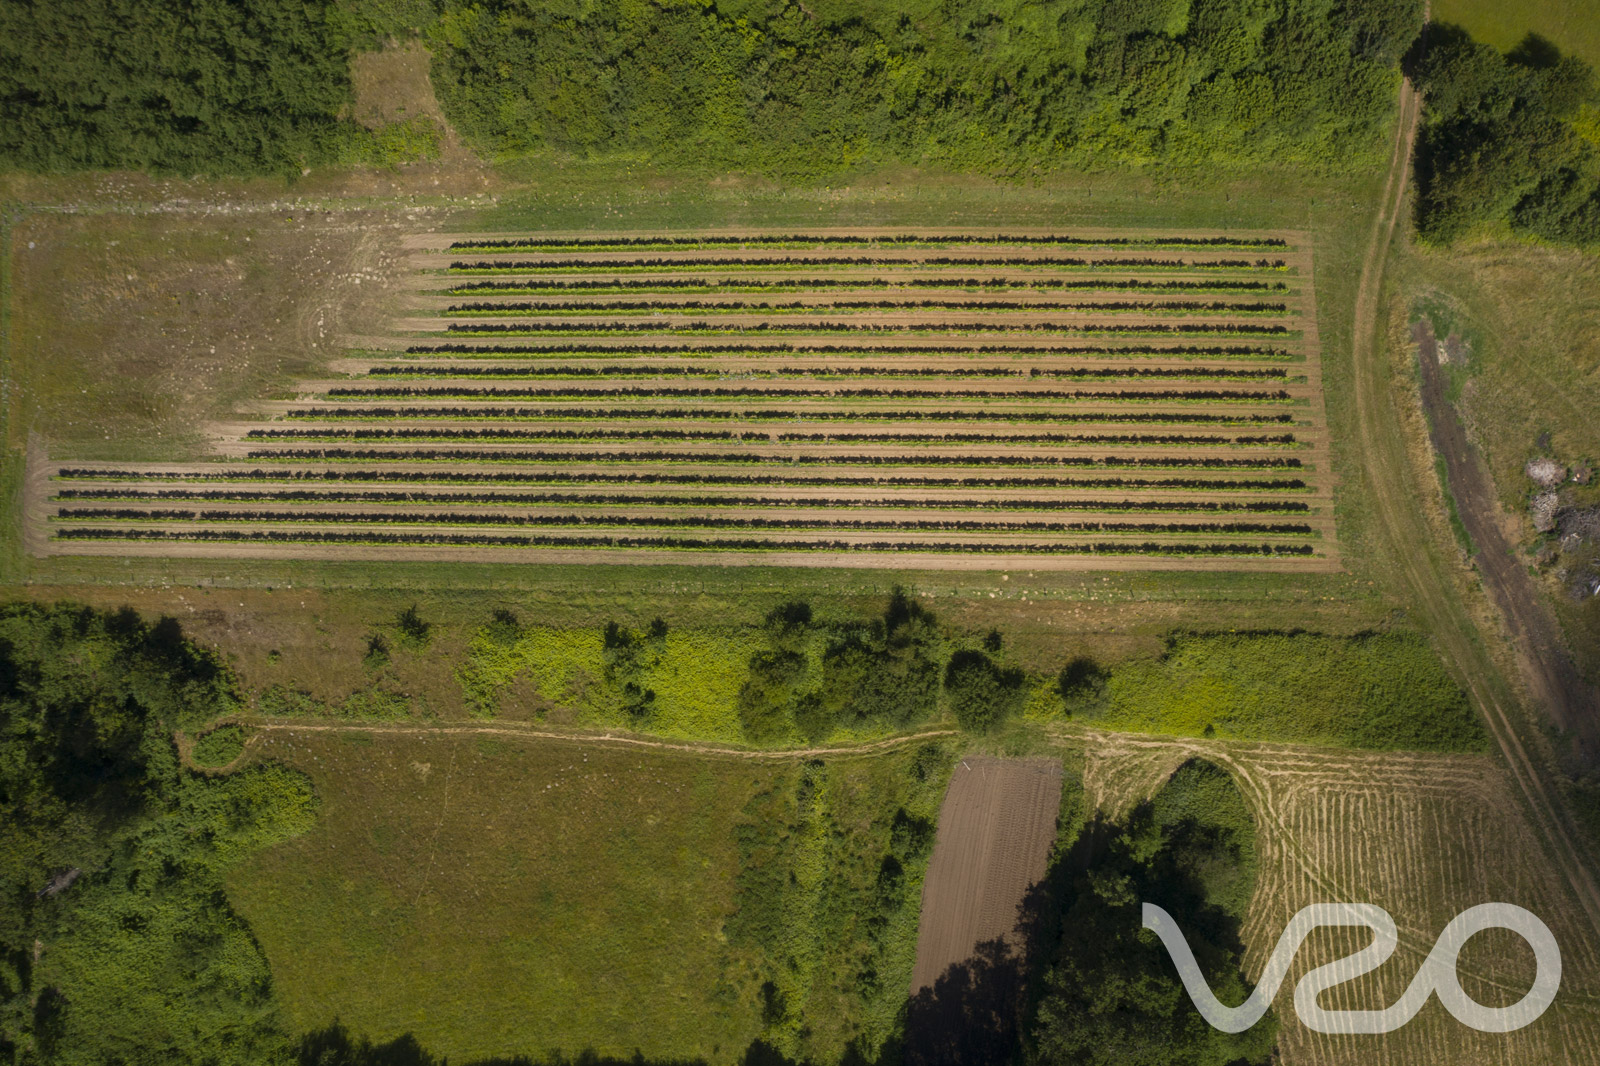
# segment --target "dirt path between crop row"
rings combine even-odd
[[[444,724],[417,726],[380,723],[348,722],[333,724],[291,719],[256,718],[246,715],[236,720],[257,731],[246,743],[255,745],[265,732],[337,732],[424,736],[491,735],[660,749],[706,756],[720,756],[753,759],[789,760],[822,757],[843,757],[872,754],[915,743],[958,734],[955,729],[934,729],[848,746],[774,750],[758,750],[656,740],[614,734],[527,728],[508,723],[498,725]]]
[[[1460,604],[1453,603],[1448,591],[1452,578],[1434,552],[1427,549],[1432,537],[1416,504],[1408,476],[1410,462],[1382,372],[1384,353],[1378,342],[1377,324],[1384,268],[1405,198],[1410,160],[1421,109],[1421,98],[1407,81],[1401,88],[1400,114],[1387,184],[1363,260],[1352,327],[1352,376],[1358,439],[1366,445],[1363,451],[1378,528],[1388,534],[1390,551],[1432,627],[1436,639],[1478,705],[1543,838],[1594,928],[1600,932],[1600,889],[1569,822],[1570,815],[1515,731],[1511,714],[1488,679],[1493,668],[1477,644],[1475,627]]]
[[[911,983],[912,994],[929,987],[951,967],[973,958],[982,942],[1013,938],[1019,919],[1019,910],[1030,887],[1043,878],[1056,828],[1063,778],[1060,759],[1044,757],[1013,759],[971,755],[964,758],[953,773],[939,813],[935,846],[924,884],[916,960]]]

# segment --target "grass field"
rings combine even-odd
[[[1476,37],[1504,51],[1509,51],[1531,32],[1545,37],[1565,52],[1574,53],[1594,66],[1600,66],[1600,22],[1591,0],[1539,0],[1535,3],[1509,4],[1494,0],[1434,0],[1429,11],[1433,20],[1461,25]]]
[[[257,856],[230,875],[230,894],[266,951],[289,1026],[300,1032],[339,1018],[353,1030],[384,1041],[409,1032],[434,1053],[453,1058],[553,1051],[735,1060],[756,1037],[832,1062],[855,1040],[876,1051],[910,985],[924,849],[892,842],[896,814],[932,823],[954,755],[934,745],[810,766],[791,759],[753,760],[480,735],[431,736],[297,731],[292,728],[266,733],[253,752],[303,769],[314,781],[325,814],[310,835]],[[879,870],[899,846],[899,879],[886,889]],[[775,1009],[760,989],[771,981],[787,1009]]]

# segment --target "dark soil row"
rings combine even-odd
[[[1214,469],[1300,469],[1304,464],[1297,458],[1230,458],[1175,456],[1111,456],[933,455],[918,453],[883,455],[819,455],[797,454],[777,456],[748,453],[708,452],[632,451],[607,452],[483,451],[432,449],[391,450],[327,448],[323,449],[266,449],[250,451],[245,458],[257,461],[321,461],[584,463],[790,464],[794,465],[1001,466],[1132,467]]]
[[[621,260],[562,258],[527,261],[453,261],[447,269],[452,273],[529,273],[553,271],[600,271],[615,272],[631,270],[704,269],[708,267],[886,267],[906,268],[955,266],[985,267],[1108,268],[1127,270],[1150,269],[1239,269],[1282,270],[1288,265],[1281,258],[1188,260],[1179,258],[1089,258],[1050,256],[1008,257],[816,256],[755,257],[733,256],[710,256],[691,259],[637,258]]]
[[[703,320],[677,324],[660,321],[638,322],[535,322],[470,324],[450,323],[445,332],[463,336],[522,336],[574,334],[601,335],[609,334],[654,333],[665,335],[704,334],[788,334],[834,333],[883,334],[914,332],[965,333],[980,332],[1039,333],[1065,333],[1095,335],[1129,334],[1134,335],[1166,334],[1175,335],[1287,335],[1291,330],[1282,324],[1228,323],[1094,323],[1076,324],[1047,322],[1029,323],[996,322],[864,323],[822,321],[799,323],[760,323],[752,325],[715,324]]]
[[[479,469],[468,471],[424,470],[420,471],[255,469],[247,471],[138,471],[85,468],[61,468],[57,475],[60,479],[132,482],[326,482],[341,483],[525,485],[561,484],[694,485],[889,488],[969,488],[1192,491],[1301,492],[1310,486],[1300,477],[1242,478],[1145,477],[965,476],[842,474],[806,475],[787,473],[686,474],[601,471],[585,473],[558,470],[533,473],[513,473]]]
[[[899,279],[799,278],[758,281],[748,277],[586,280],[535,279],[503,282],[486,281],[457,284],[446,290],[448,295],[470,295],[484,293],[515,295],[573,291],[590,292],[673,291],[707,292],[734,291],[743,293],[843,289],[920,289],[1096,291],[1250,292],[1287,292],[1287,282],[1275,281],[1210,279],[1201,281],[1124,279],[1082,280],[1055,278],[1023,279],[1000,278],[917,278]]]
[[[445,315],[521,314],[528,313],[596,314],[602,312],[656,311],[667,313],[699,311],[791,313],[797,311],[958,309],[964,311],[1132,311],[1202,313],[1286,313],[1287,305],[1281,302],[1171,301],[1088,301],[1066,304],[1051,301],[995,300],[923,299],[836,299],[822,305],[797,301],[781,302],[736,300],[717,301],[689,300],[632,300],[472,303],[451,305],[444,310]]]
[[[1016,433],[1012,434],[962,432],[922,435],[888,432],[779,433],[682,430],[576,430],[466,429],[399,427],[391,429],[256,429],[245,434],[245,439],[255,441],[277,440],[362,441],[399,440],[450,441],[571,441],[586,440],[649,441],[721,441],[739,443],[801,442],[820,443],[906,443],[940,446],[975,444],[1055,444],[1070,445],[1103,444],[1200,447],[1291,445],[1298,443],[1294,434],[1257,435]]]
[[[1288,249],[1288,243],[1280,238],[1180,237],[1081,238],[1068,236],[1021,236],[1000,234],[989,236],[970,235],[948,236],[903,235],[874,237],[856,236],[778,235],[734,237],[654,237],[526,238],[471,240],[451,243],[446,250],[455,252],[572,249],[711,248],[762,247],[837,247],[860,246],[936,247],[950,245],[1053,246],[1260,249]]]
[[[200,522],[449,525],[491,525],[540,528],[602,526],[768,530],[918,531],[951,532],[1130,533],[1153,535],[1310,535],[1313,528],[1303,523],[1237,522],[1208,522],[1194,523],[1095,521],[1067,522],[1025,521],[1006,522],[954,519],[874,520],[868,519],[743,518],[708,516],[659,517],[607,515],[429,512],[242,511],[115,508],[62,508],[58,517],[63,521]]]
[[[880,366],[760,367],[627,364],[593,367],[539,364],[516,366],[402,364],[369,367],[364,377],[379,379],[416,378],[420,377],[530,379],[633,377],[784,378],[1016,378],[1202,380],[1212,379],[1258,381],[1285,380],[1290,374],[1285,368],[1165,367],[1055,368],[988,366],[910,367]]]
[[[1287,402],[1294,398],[1285,390],[1157,390],[1141,391],[1117,390],[1030,390],[1025,392],[972,389],[959,390],[863,388],[825,389],[706,386],[675,386],[588,388],[540,387],[513,388],[460,386],[380,386],[360,387],[334,386],[325,391],[329,399],[365,397],[410,398],[510,399],[636,397],[645,399],[675,397],[815,397],[833,399],[999,399],[1019,402],[1031,400],[1063,400],[1133,402]]]
[[[462,355],[485,357],[512,355],[535,357],[573,354],[596,357],[614,357],[626,355],[735,355],[761,356],[789,353],[818,357],[841,355],[881,356],[886,354],[935,356],[943,358],[967,355],[1142,357],[1151,355],[1169,358],[1238,358],[1287,360],[1295,357],[1288,349],[1256,345],[1182,346],[1129,345],[1114,347],[1092,347],[1076,345],[980,345],[962,348],[927,345],[877,345],[869,347],[824,345],[810,346],[776,343],[757,346],[705,344],[621,345],[562,344],[534,346],[440,344],[408,346],[405,354],[422,355]]]
[[[58,540],[236,542],[299,543],[361,545],[430,545],[479,547],[622,548],[706,550],[859,552],[866,551],[1008,554],[1211,556],[1311,556],[1315,550],[1308,544],[1167,543],[1097,542],[1028,544],[991,543],[817,540],[715,539],[668,536],[634,536],[529,534],[515,535],[405,532],[298,530],[173,530],[140,528],[66,527],[54,534]]]
[[[202,489],[63,489],[53,496],[54,502],[139,500],[259,503],[336,503],[521,506],[685,507],[690,508],[849,508],[935,510],[1066,511],[1228,514],[1306,514],[1311,510],[1306,502],[1290,500],[1250,501],[1189,500],[991,499],[881,497],[870,499],[811,497],[550,492],[528,493],[420,492],[383,491]]]
[[[1288,413],[1235,415],[1179,412],[1054,412],[885,410],[881,411],[690,408],[471,407],[358,407],[302,407],[285,412],[288,420],[484,420],[665,420],[669,419],[838,422],[926,422],[1097,423],[1232,425],[1290,425],[1296,417]]]

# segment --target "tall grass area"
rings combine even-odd
[[[837,1061],[848,1045],[882,1040],[909,988],[925,845],[955,752],[922,746],[872,758],[803,763],[632,751],[586,744],[473,737],[337,736],[273,732],[261,750],[310,774],[325,811],[312,833],[255,857],[229,877],[229,894],[266,951],[286,1021],[295,1032],[319,1030],[335,1020],[380,1043],[409,1033],[431,1052],[454,1061],[482,1056],[557,1052],[736,1062],[758,1038],[818,1061]]]
[[[1485,751],[1489,742],[1464,693],[1445,670],[1428,641],[1416,633],[1394,632],[1335,637],[1308,633],[1203,634],[1174,636],[1162,657],[1123,664],[1106,681],[1102,700],[1084,715],[1095,724],[1113,728],[1196,736],[1292,741],[1362,748],[1437,751]]]
[[[944,624],[913,595],[896,592],[881,617],[813,617],[807,604],[791,602],[743,625],[669,628],[662,623],[635,630],[613,624],[581,629],[521,625],[504,612],[475,634],[457,674],[468,702],[484,717],[509,712],[572,725],[630,729],[656,735],[775,748],[858,742],[934,723],[982,734],[1011,718],[1041,724],[1073,717],[1101,727],[1183,735],[1285,741],[1374,749],[1482,751],[1488,742],[1465,695],[1446,672],[1427,638],[1406,630],[1340,636],[1293,631],[1171,634],[1162,655],[1102,666],[1063,646],[1059,673],[1026,672],[1009,661],[1004,633],[973,634]]]

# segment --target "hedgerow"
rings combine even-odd
[[[446,250],[452,252],[485,251],[553,251],[656,248],[799,247],[868,246],[909,247],[935,247],[947,245],[1051,245],[1096,247],[1217,248],[1233,249],[1288,248],[1288,242],[1281,238],[1146,236],[1085,238],[1066,235],[1018,235],[1014,234],[933,236],[905,234],[892,236],[781,235],[662,237],[633,237],[472,239],[452,242]]]
[[[763,257],[723,257],[684,259],[638,258],[627,260],[594,260],[566,257],[533,261],[452,261],[447,268],[449,274],[489,274],[592,271],[616,273],[640,270],[662,271],[714,267],[758,268],[829,267],[897,267],[913,269],[925,267],[998,267],[1017,268],[1155,270],[1286,270],[1287,262],[1281,259],[1182,259],[1126,258],[1092,259],[1056,256],[1010,257],[906,257],[889,256]]]
[[[561,463],[650,462],[710,464],[762,463],[782,462],[795,465],[915,465],[1125,467],[1232,469],[1298,469],[1304,464],[1297,458],[1228,458],[1181,456],[935,455],[920,453],[873,455],[786,454],[780,457],[751,453],[638,451],[618,452],[474,451],[432,449],[394,450],[327,448],[323,449],[255,449],[246,454],[248,459],[287,461],[361,461]]]
[[[784,312],[807,311],[958,309],[964,311],[1137,311],[1149,313],[1263,313],[1282,314],[1288,309],[1285,303],[1175,300],[1165,301],[1079,301],[1068,304],[1056,301],[903,299],[855,300],[834,298],[823,304],[796,301],[784,302],[728,300],[710,302],[699,300],[638,300],[515,302],[452,304],[441,314],[462,316],[503,315],[539,313],[568,315],[610,312]]]
[[[814,356],[851,355],[881,356],[886,354],[948,357],[964,355],[1036,355],[1108,357],[1157,355],[1168,358],[1207,358],[1295,360],[1303,358],[1289,349],[1254,345],[1202,346],[1184,345],[1120,345],[1113,347],[1074,345],[977,345],[967,348],[932,345],[875,345],[868,347],[825,345],[797,345],[782,342],[762,345],[675,344],[653,345],[622,344],[599,347],[582,344],[519,346],[444,344],[407,346],[405,354],[546,357],[568,353],[607,357],[630,355],[706,354],[759,356],[780,353],[793,353]]]
[[[941,399],[1070,400],[1136,402],[1291,402],[1296,398],[1285,390],[1175,390],[1109,391],[1031,389],[1025,391],[852,388],[825,389],[744,387],[689,387],[673,385],[656,387],[580,388],[545,387],[541,388],[386,386],[335,386],[324,391],[327,399],[350,399],[359,397],[412,398],[513,399],[611,397],[665,398],[670,397],[818,397],[828,399]]]
[[[1291,425],[1297,420],[1293,413],[1214,414],[1199,412],[1149,412],[1118,410],[1105,412],[989,410],[955,411],[903,409],[877,410],[772,409],[759,407],[747,410],[723,408],[602,408],[567,406],[534,408],[520,407],[326,407],[306,406],[288,410],[284,417],[290,421],[493,420],[559,421],[570,420],[663,420],[674,419],[759,421],[938,422],[1101,423],[1105,422],[1221,426],[1248,425]]]

